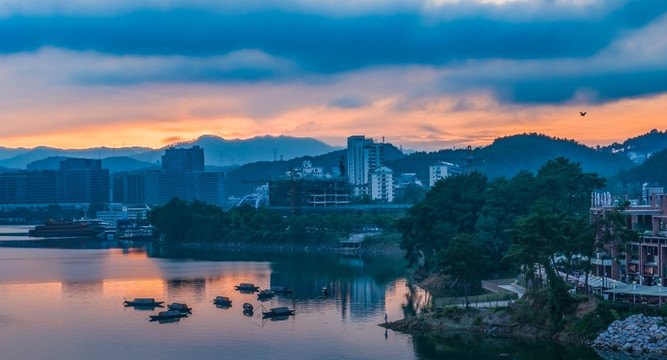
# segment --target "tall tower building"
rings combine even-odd
[[[191,148],[182,148],[184,149],[171,148],[167,149],[162,157],[162,167],[165,172],[169,174],[174,173],[179,173],[181,174],[194,171],[204,171],[204,152],[202,148],[198,146],[194,146]]]
[[[372,170],[381,166],[384,160],[384,144],[375,143],[373,139],[369,139],[359,135],[348,137],[347,156],[347,168],[348,180],[353,186],[353,192],[355,196],[365,195],[369,195],[369,175]]]
[[[60,162],[59,177],[60,190],[59,195],[59,202],[64,203],[105,203],[109,201],[109,170],[101,168],[101,160],[74,158],[70,158]]]

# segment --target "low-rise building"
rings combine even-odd
[[[460,166],[447,162],[441,161],[437,163],[429,166],[429,186],[433,187],[437,181],[443,178],[457,174],[461,174],[462,172]]]
[[[652,188],[646,194],[644,201],[631,202],[630,206],[621,211],[627,227],[638,232],[640,241],[629,244],[628,249],[600,249],[593,260],[593,273],[598,276],[608,277],[616,280],[643,285],[663,285],[667,279],[667,197],[662,188]],[[604,218],[608,212],[614,210],[616,202],[609,193],[594,193],[592,196],[591,221]]]

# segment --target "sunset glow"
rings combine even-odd
[[[93,7],[66,0],[61,8],[11,1],[0,6],[0,30],[22,29],[24,37],[0,40],[0,93],[1,147],[34,147],[42,145],[65,148],[143,146],[155,148],[209,134],[229,139],[285,135],[316,138],[341,147],[349,134],[364,134],[412,149],[423,150],[486,145],[498,137],[531,131],[571,139],[593,146],[609,144],[656,129],[663,130],[667,96],[667,43],[662,35],[667,29],[667,5],[638,1],[531,1],[446,1],[400,2],[396,1],[342,2],[271,1],[249,4],[209,1],[160,3],[148,0],[133,2],[109,0]]]

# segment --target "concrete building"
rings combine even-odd
[[[651,188],[644,201],[632,202],[630,206],[621,212],[625,217],[627,227],[638,232],[640,236],[639,242],[630,244],[627,249],[599,249],[593,262],[593,273],[598,276],[602,276],[629,283],[635,283],[641,285],[664,285],[667,279],[667,197],[662,188]],[[604,219],[607,213],[613,209],[616,202],[609,193],[593,193],[591,201],[591,221],[598,219]]]
[[[383,202],[392,202],[394,198],[394,192],[393,171],[385,166],[380,166],[370,171],[370,185],[371,199]]]
[[[384,144],[376,143],[373,139],[369,139],[362,136],[357,135],[348,137],[347,156],[347,171],[348,179],[353,189],[353,196],[371,195],[369,186],[371,170],[381,166],[384,161]]]
[[[203,149],[197,146],[187,149],[180,149],[170,148],[165,151],[161,170],[152,170],[141,172],[115,174],[113,181],[113,202],[136,204],[159,205],[169,202],[173,198],[178,198],[190,201],[197,200],[220,206],[225,206],[227,202],[226,181],[224,172],[212,172],[204,171],[204,156]]]
[[[109,202],[109,169],[102,169],[101,160],[90,159],[70,158],[60,162],[59,177],[59,202],[64,203],[105,203]]]
[[[173,173],[180,174],[195,171],[204,171],[205,164],[204,159],[204,153],[202,148],[198,146],[194,146],[191,148],[169,148],[165,150],[165,153],[162,157],[162,169],[169,174]]]
[[[437,181],[443,178],[453,175],[462,173],[461,168],[457,165],[442,161],[435,164],[429,166],[429,186],[433,187]]]
[[[109,201],[109,170],[101,168],[101,160],[85,159],[66,159],[60,163],[59,170],[26,171],[10,172],[0,174],[0,204],[11,205],[16,208],[25,205],[29,207],[45,207],[52,204],[68,204],[75,205],[95,203],[105,203]]]
[[[185,174],[185,199],[189,201],[197,200],[216,205],[223,206],[226,202],[227,196],[225,182],[225,176],[224,172],[213,172],[193,171]]]
[[[343,178],[312,178],[304,177],[302,178],[287,178],[269,181],[269,205],[277,207],[317,207],[344,206],[350,204],[350,196],[351,190],[349,182]]]

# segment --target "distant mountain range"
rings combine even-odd
[[[179,148],[191,147],[197,145],[204,149],[206,165],[217,166],[241,165],[252,162],[291,159],[305,155],[316,156],[339,149],[315,139],[282,136],[276,137],[266,136],[243,140],[226,140],[216,136],[204,135],[193,141],[180,143],[172,146]],[[32,149],[19,148],[13,149],[0,147],[0,167],[16,169],[26,169],[31,163],[53,157],[68,158],[66,157],[105,159],[120,157],[125,158],[112,161],[118,165],[119,171],[125,162],[130,169],[138,168],[139,164],[129,160],[134,160],[143,163],[142,167],[158,166],[166,148],[154,149],[138,147],[120,148],[114,149],[105,147],[76,150],[61,149],[45,147],[39,147]],[[33,169],[38,169],[39,165],[33,165]]]
[[[584,171],[597,173],[609,179],[609,183],[644,182],[664,184],[667,180],[667,170],[663,164],[667,163],[667,132],[653,130],[645,134],[604,147],[591,148],[572,140],[555,138],[540,134],[524,134],[498,138],[490,145],[473,149],[445,149],[435,152],[415,152],[407,155],[389,143],[385,150],[385,164],[397,173],[414,173],[426,183],[428,179],[428,166],[439,161],[446,161],[484,173],[490,178],[501,176],[510,177],[522,170],[536,172],[546,161],[562,156],[581,164]],[[304,160],[310,160],[313,166],[322,166],[328,172],[342,163],[346,167],[346,151],[309,138],[279,137],[264,136],[246,140],[227,140],[214,136],[203,136],[195,140],[175,145],[180,148],[198,145],[204,149],[207,169],[225,171],[229,179],[230,194],[240,196],[252,191],[257,186],[284,175],[288,169],[301,167]],[[102,148],[70,150],[40,147],[32,149],[16,149],[0,148],[0,172],[15,169],[41,170],[46,169],[57,169],[61,160],[68,157],[81,157],[102,159],[104,167],[112,172],[125,171],[136,171],[160,167],[160,161],[165,149],[153,149],[138,147],[116,149]]]

